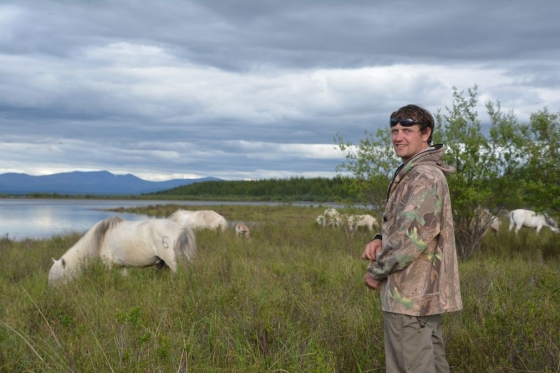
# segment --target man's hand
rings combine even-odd
[[[377,253],[381,251],[382,245],[382,241],[379,239],[374,239],[366,245],[364,251],[362,255],[362,259],[373,261],[377,260],[376,259]]]
[[[373,290],[378,290],[380,286],[381,282],[371,277],[370,273],[369,272],[365,274],[364,280],[364,284],[369,288]]]

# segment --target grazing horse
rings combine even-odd
[[[536,234],[540,234],[539,233],[543,226],[549,227],[551,231],[556,233],[560,231],[556,222],[546,214],[538,214],[533,211],[529,210],[521,209],[510,211],[509,216],[510,221],[509,232],[515,227],[515,233],[517,234],[520,229],[524,226],[530,228],[536,228]]]
[[[194,230],[205,229],[221,229],[221,231],[226,231],[228,227],[227,221],[223,216],[212,210],[202,210],[194,211],[179,209],[172,214],[168,219],[172,220],[180,224],[181,226],[190,228]]]
[[[375,225],[377,227],[379,226],[377,220],[372,216],[368,214],[364,214],[362,215],[352,215],[348,216],[348,227],[350,231],[356,230],[360,227],[367,227],[371,231]]]
[[[324,227],[326,224],[325,216],[322,214],[321,214],[317,216],[315,220],[317,224],[318,224]]]
[[[240,222],[236,224],[235,231],[237,236],[240,236],[245,238],[246,239],[250,239],[250,231],[247,225],[241,222]]]
[[[501,223],[498,217],[491,214],[489,210],[484,208],[477,208],[476,212],[477,216],[477,224],[484,230],[482,234],[482,239],[487,233],[491,229],[496,237],[500,231]]]
[[[184,264],[194,258],[196,250],[196,243],[193,231],[167,219],[160,219],[136,221],[126,221],[119,217],[111,217],[97,223],[74,245],[58,260],[52,259],[54,263],[49,271],[48,278],[49,284],[71,279],[78,275],[83,265],[90,260],[99,258],[110,268],[114,265],[137,267],[145,267],[155,265],[159,268],[168,267],[176,273],[178,264]]]
[[[316,221],[318,224],[324,227],[329,226],[334,227],[332,228],[337,227],[341,225],[342,223],[342,219],[339,212],[334,208],[329,208],[324,211],[324,213],[318,216],[317,215]]]

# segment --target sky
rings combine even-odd
[[[520,122],[528,122],[531,114],[546,108],[556,114],[560,109],[560,2],[539,0],[482,1],[286,0],[168,0],[164,1],[104,0],[0,0],[0,173],[12,172],[41,175],[75,171],[107,171],[117,174],[133,174],[145,180],[157,181],[209,177],[234,180],[304,177],[332,177],[345,158],[333,139],[336,134],[355,144],[368,133],[388,125],[389,113],[407,104],[418,104],[435,113],[453,104],[453,88],[462,91],[478,86],[478,113],[484,127],[490,122],[483,103],[500,101],[503,111],[513,111]]]

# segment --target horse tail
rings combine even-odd
[[[174,249],[175,257],[178,262],[186,263],[186,261],[189,261],[194,258],[197,249],[195,235],[192,229],[188,228],[182,228],[178,237],[175,242]]]
[[[123,221],[123,219],[117,216],[113,216],[105,219],[98,223],[96,228],[94,232],[94,236],[95,248],[97,251],[102,246],[106,233],[111,229]]]

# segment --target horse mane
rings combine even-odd
[[[182,213],[182,211],[185,211],[181,209],[178,209],[169,216],[168,219],[173,220],[174,220],[175,217]]]
[[[124,220],[118,216],[114,216],[105,219],[99,223],[95,229],[93,239],[95,243],[95,249],[98,250],[102,246],[105,236],[108,231],[116,226]]]

